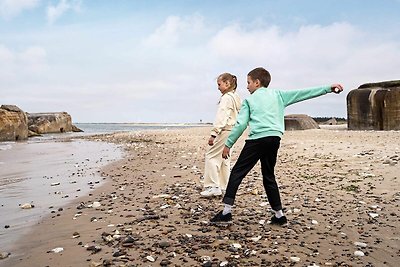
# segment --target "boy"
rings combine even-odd
[[[237,121],[226,142],[222,155],[223,159],[229,157],[230,149],[249,125],[250,129],[248,138],[230,175],[225,195],[223,199],[224,209],[214,216],[210,221],[215,223],[220,222],[228,222],[232,220],[232,208],[238,188],[242,180],[260,159],[263,178],[263,184],[271,207],[275,214],[270,220],[272,224],[284,225],[288,222],[283,212],[278,186],[275,179],[274,169],[275,165],[281,138],[284,132],[284,108],[292,104],[332,92],[339,93],[344,90],[340,84],[334,84],[330,86],[317,87],[308,89],[284,91],[271,89],[267,89],[271,79],[269,72],[263,68],[256,68],[248,73],[247,82],[247,88],[251,95],[243,101],[238,117]]]

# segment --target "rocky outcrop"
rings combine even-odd
[[[326,121],[321,123],[321,124],[326,125],[336,125],[338,124],[336,119],[334,118],[332,118]]]
[[[24,140],[28,138],[28,134],[27,117],[25,113],[15,105],[2,105],[0,108],[0,141],[13,141]]]
[[[27,113],[28,119],[28,129],[39,134],[50,133],[56,133],[71,132],[73,128],[71,116],[66,112],[53,112],[49,113]]]
[[[85,132],[83,130],[74,125],[72,125],[72,131],[75,132]]]
[[[350,91],[347,97],[348,129],[351,130],[400,130],[400,80],[383,82],[363,84],[358,88]]]
[[[320,128],[318,124],[314,119],[307,115],[303,114],[293,114],[289,115],[285,115],[285,130],[299,130],[314,129],[318,129]]]

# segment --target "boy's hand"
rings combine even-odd
[[[230,148],[226,146],[225,146],[223,150],[222,156],[224,159],[228,159],[230,152]]]
[[[338,94],[343,91],[343,86],[339,84],[334,84],[332,85],[331,86],[331,91]]]

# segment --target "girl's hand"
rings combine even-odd
[[[342,85],[340,84],[335,84],[331,85],[331,91],[337,94],[338,94],[344,90]]]
[[[223,150],[222,156],[224,159],[228,159],[228,158],[230,155],[230,148],[226,146],[225,146]]]
[[[208,141],[208,145],[210,146],[214,145],[215,136],[214,138],[214,136],[211,136]]]

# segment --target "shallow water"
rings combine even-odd
[[[11,248],[16,240],[28,231],[30,227],[44,217],[64,206],[74,199],[89,194],[87,193],[102,184],[103,179],[100,175],[99,168],[122,157],[122,150],[115,145],[101,142],[95,142],[80,140],[75,140],[64,142],[47,138],[46,140],[40,139],[33,139],[27,142],[6,142],[0,143],[0,251],[6,251]],[[25,203],[30,203],[35,206],[31,209],[23,209],[19,206]]]

